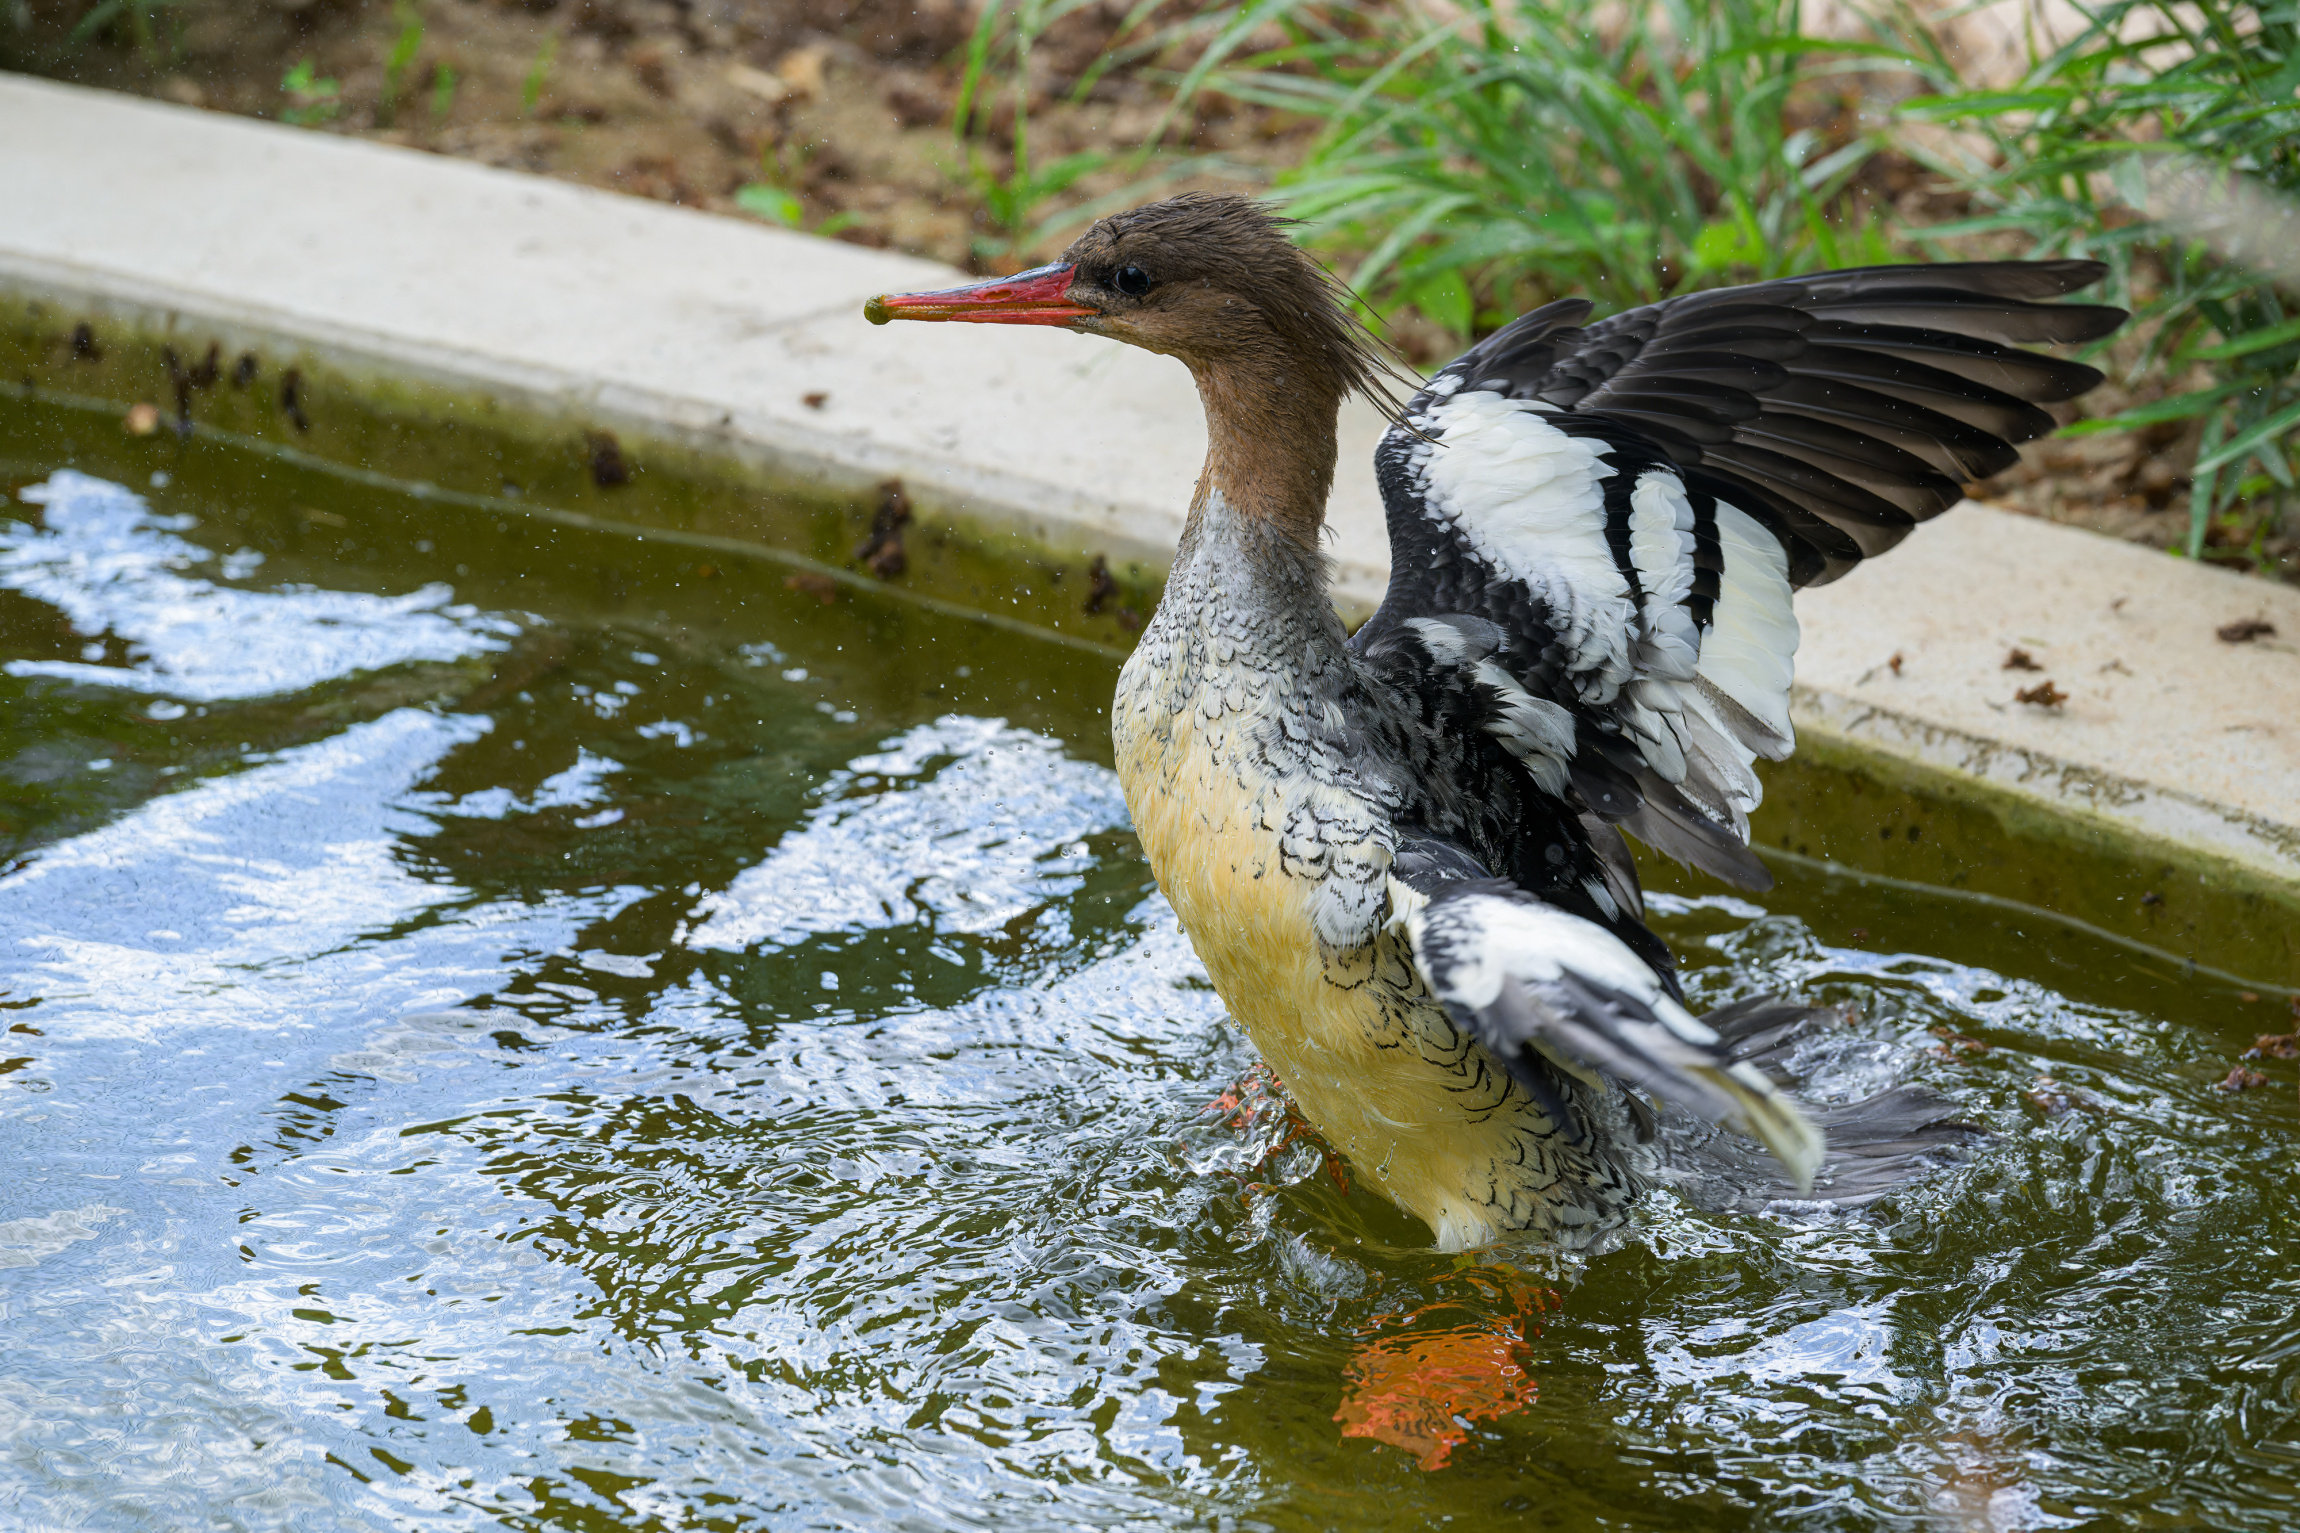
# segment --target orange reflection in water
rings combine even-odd
[[[1398,1314],[1376,1316],[1359,1329],[1361,1340],[1344,1372],[1345,1393],[1335,1416],[1345,1437],[1365,1437],[1412,1452],[1423,1470],[1442,1469],[1476,1424],[1500,1418],[1536,1400],[1539,1386],[1527,1368],[1530,1339],[1540,1334],[1534,1317],[1562,1303],[1555,1291],[1535,1286],[1512,1268],[1469,1266],[1447,1275],[1445,1285],[1467,1289]],[[1275,1073],[1259,1061],[1203,1110],[1203,1117],[1243,1136],[1256,1150],[1252,1171],[1268,1165],[1282,1152],[1305,1140],[1320,1150],[1326,1172],[1345,1193],[1350,1187],[1344,1164],[1298,1113]],[[1462,1316],[1455,1324],[1432,1324],[1433,1317]],[[1248,1180],[1249,1194],[1261,1186]]]
[[[1497,1419],[1536,1400],[1539,1385],[1528,1369],[1530,1339],[1540,1333],[1533,1318],[1561,1302],[1555,1291],[1531,1286],[1509,1269],[1467,1269],[1458,1277],[1475,1289],[1481,1302],[1472,1308],[1502,1313],[1426,1331],[1400,1330],[1434,1311],[1464,1308],[1458,1299],[1429,1304],[1401,1315],[1377,1317],[1362,1330],[1363,1340],[1344,1371],[1345,1393],[1336,1416],[1345,1437],[1368,1437],[1415,1454],[1422,1470],[1440,1469],[1477,1423]]]

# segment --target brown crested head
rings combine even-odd
[[[1286,236],[1285,222],[1250,197],[1235,194],[1188,193],[1103,218],[1078,239],[1055,264],[958,289],[874,298],[865,311],[874,324],[897,318],[1053,326],[1104,335],[1181,359],[1199,373],[1255,374],[1299,388],[1306,381],[1322,382],[1332,400],[1357,391],[1387,407],[1395,407],[1387,382],[1399,376],[1372,335],[1350,314],[1348,291]]]
[[[1285,222],[1250,197],[1235,194],[1189,193],[1103,218],[1072,244],[1060,260],[1074,271],[1067,295],[1095,311],[1095,321],[1078,327],[1180,358],[1199,370],[1261,359],[1283,359],[1331,384],[1336,398],[1355,391],[1385,400],[1384,380],[1395,375],[1376,342],[1349,311],[1347,290],[1286,236]]]
[[[864,311],[873,324],[902,319],[1051,326],[1107,336],[1184,360],[1194,373],[1208,422],[1208,456],[1196,503],[1222,502],[1283,529],[1304,547],[1315,548],[1334,469],[1337,406],[1350,392],[1362,393],[1394,417],[1399,407],[1389,382],[1406,380],[1352,315],[1346,290],[1287,237],[1283,222],[1248,196],[1194,192],[1105,217],[1078,239],[1059,261],[1038,269],[953,289],[873,298]]]

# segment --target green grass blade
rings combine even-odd
[[[2179,355],[2182,361],[2215,361],[2232,360],[2300,340],[2300,317],[2274,326],[2230,337],[2220,345],[2185,351]]]
[[[2210,470],[2245,457],[2300,424],[2300,400],[2291,404],[2256,423],[2210,451],[2200,454],[2196,464],[2196,471]]]

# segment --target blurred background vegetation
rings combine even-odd
[[[1409,358],[1427,366],[1532,304],[1570,291],[1609,310],[1701,287],[1872,261],[2074,254],[2110,263],[2109,295],[2143,317],[2095,359],[2114,381],[1982,496],[2186,554],[2300,581],[2300,2],[2029,0],[1503,0],[878,0],[0,0],[0,66],[409,145],[998,271],[1049,258],[1095,213],[1183,185],[1262,190],[1301,220],[1301,236],[1352,278],[1373,318]]]

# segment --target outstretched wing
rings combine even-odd
[[[1421,840],[1400,845],[1390,874],[1408,893],[1392,892],[1423,978],[1460,1027],[1478,1042],[1570,1133],[1578,1122],[1561,1089],[1562,1080],[1577,1080],[1603,1091],[1598,1074],[1750,1135],[1772,1152],[1802,1192],[1808,1191],[1824,1157],[1821,1133],[1756,1065],[1734,1059],[1730,1042],[1686,1010],[1648,963],[1606,928],[1545,903],[1504,880],[1491,879],[1465,852],[1445,841]]]
[[[1798,633],[1791,594],[1887,549],[2054,424],[2040,404],[2074,397],[2101,381],[2096,369],[2019,349],[2018,343],[2097,340],[2124,320],[2121,309],[2044,302],[2100,279],[2098,263],[2069,261],[1868,268],[1687,295],[1584,327],[1586,301],[1557,302],[1520,318],[1438,372],[1383,440],[1375,460],[1388,514],[1393,576],[1383,604],[1354,642],[1401,685],[1450,687],[1477,701],[1479,726],[1520,757],[1536,783],[1674,856],[1747,888],[1770,882],[1746,846],[1746,817],[1761,795],[1752,764],[1794,748],[1787,700]]]

